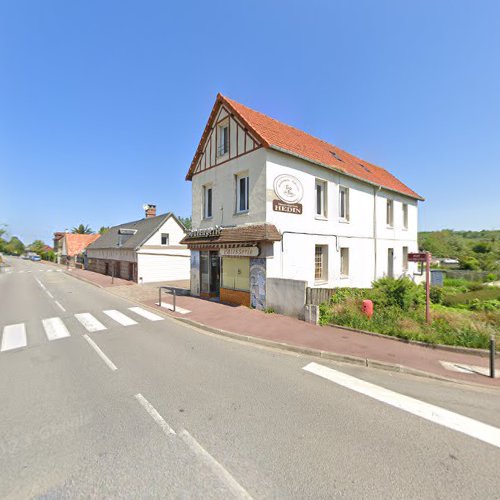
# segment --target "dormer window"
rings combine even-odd
[[[218,156],[224,156],[229,150],[229,125],[227,121],[218,126]]]

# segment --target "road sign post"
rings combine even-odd
[[[431,252],[421,252],[417,253],[408,253],[408,262],[420,262],[426,266],[425,274],[426,278],[425,288],[426,290],[426,321],[429,325],[431,323],[430,306],[430,274]]]

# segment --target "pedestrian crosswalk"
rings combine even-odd
[[[27,330],[26,323],[18,323],[4,326],[1,339],[0,348],[0,352],[8,351],[25,347],[28,345],[30,337],[29,332],[30,326],[34,331],[41,326],[44,338],[50,341],[54,341],[72,336],[70,330],[74,333],[91,333],[103,331],[116,325],[125,326],[137,325],[139,321],[143,320],[150,321],[162,321],[164,318],[152,312],[140,307],[129,307],[126,313],[113,309],[108,309],[92,314],[88,312],[78,313],[63,318],[59,317],[44,318],[37,322],[30,322]],[[77,319],[76,323],[73,318]]]

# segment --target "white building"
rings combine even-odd
[[[194,230],[183,241],[192,250],[191,267],[191,290],[193,295],[218,296],[224,301],[265,308],[271,280],[274,294],[277,280],[298,280],[310,287],[370,287],[373,281],[384,276],[413,275],[417,270],[414,264],[408,262],[408,253],[418,251],[417,240],[418,201],[422,198],[384,169],[362,160],[332,145],[250,109],[219,94],[212,111],[186,178],[192,181],[192,221]]]
[[[171,213],[156,216],[156,205],[145,205],[146,215],[144,219],[138,220],[112,227],[93,243],[87,247],[86,254],[87,259],[86,268],[92,271],[134,281],[139,283],[189,280],[190,272],[190,252],[186,245],[180,243],[186,234],[185,226]]]

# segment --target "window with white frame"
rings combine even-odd
[[[324,218],[327,216],[327,185],[326,181],[316,179],[316,216]]]
[[[169,233],[161,233],[161,245],[169,245]]]
[[[217,150],[218,152],[218,156],[224,156],[228,152],[229,148],[229,125],[227,121],[218,126],[218,146]]]
[[[340,248],[340,274],[341,278],[345,278],[349,277],[349,248]]]
[[[324,282],[328,280],[328,245],[315,245],[315,282]]]
[[[203,217],[206,219],[212,218],[212,212],[213,194],[213,190],[211,186],[204,186],[203,189]]]
[[[244,174],[236,176],[236,212],[238,213],[247,212],[249,209],[249,179],[248,174]]]
[[[408,204],[404,203],[402,204],[403,218],[403,227],[404,229],[408,229]]]
[[[402,268],[403,272],[407,272],[408,270],[408,247],[406,246],[405,245],[402,249],[402,259],[403,263],[402,264]]]
[[[394,212],[393,210],[394,204],[393,200],[389,199],[387,199],[386,216],[386,218],[387,226],[392,227],[393,227],[394,223]]]
[[[339,218],[344,221],[349,221],[349,189],[343,186],[339,186]]]

